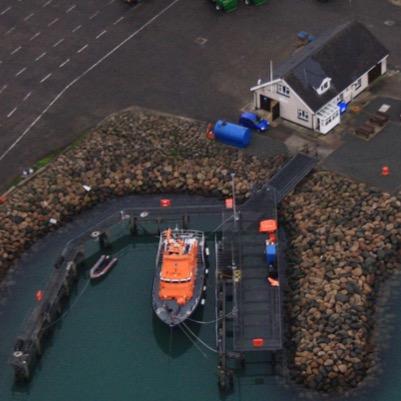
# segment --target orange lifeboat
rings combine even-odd
[[[161,233],[156,263],[156,272],[154,280],[152,295],[153,301],[153,308],[157,316],[164,322],[170,326],[175,326],[181,323],[193,313],[200,301],[203,290],[206,271],[205,252],[205,238],[203,232],[195,230],[188,230],[176,229],[172,230],[169,228]]]
[[[163,300],[174,300],[180,305],[184,305],[193,297],[196,276],[197,266],[198,242],[195,238],[189,239],[173,239],[171,233],[171,228],[166,231],[166,241],[162,256],[162,265],[160,275],[160,280],[159,297]]]

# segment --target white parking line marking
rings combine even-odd
[[[45,82],[46,80],[52,76],[52,73],[50,73],[43,78],[42,79],[40,82],[41,83]]]
[[[66,10],[66,14],[67,13],[71,12],[75,7],[76,9],[76,4],[73,5],[69,8]]]
[[[10,6],[8,7],[1,12],[0,15],[3,15],[9,11],[12,7]]]
[[[9,86],[6,84],[4,85],[3,86],[0,90],[0,94]]]
[[[54,42],[53,47],[56,47],[64,41],[64,38],[61,39],[55,43]]]
[[[33,40],[41,34],[41,32],[37,32],[28,40],[32,41]]]
[[[48,27],[52,26],[53,25],[58,21],[59,21],[59,18],[55,18],[55,19],[51,21],[48,25]]]
[[[96,17],[99,13],[101,11],[97,10],[94,14],[89,17],[90,21],[91,20]]]
[[[5,35],[7,35],[13,31],[14,29],[15,31],[15,26],[13,26],[13,27],[9,29],[9,30],[5,32]]]
[[[96,36],[96,39],[98,39],[106,33],[108,32],[105,30],[104,29],[101,33]]]
[[[84,46],[77,51],[77,53],[80,53],[85,50],[88,46],[88,44],[85,44]]]
[[[7,118],[9,118],[14,114],[17,109],[17,107],[14,108],[14,109],[10,111],[7,115]]]
[[[26,69],[26,67],[23,68],[17,72],[15,76],[17,77],[18,76],[22,74]]]
[[[48,52],[44,52],[36,58],[35,61],[37,61],[44,57],[47,53]]]
[[[42,5],[42,7],[45,7],[52,3],[53,0],[48,0],[47,2]]]
[[[11,52],[10,54],[12,55],[18,52],[22,47],[20,46],[18,47]]]
[[[76,32],[78,30],[83,26],[81,25],[79,25],[75,27],[72,31],[72,32]]]
[[[23,101],[25,101],[31,96],[32,92],[32,91],[28,93],[27,93],[25,97],[24,96]]]
[[[32,122],[0,156],[0,161],[2,161],[32,129],[43,117],[49,110],[67,91],[98,66],[106,60],[129,41],[135,37],[164,14],[172,7],[181,0],[174,0],[134,32],[127,37],[87,69],[75,78],[62,89],[42,111]]]
[[[61,68],[67,64],[70,60],[69,58],[67,59],[62,63],[59,65],[59,68]]]
[[[122,21],[122,20],[126,18],[123,16],[121,17],[114,22],[113,25],[115,25]]]
[[[30,14],[24,18],[24,21],[28,21],[35,13],[32,13]]]

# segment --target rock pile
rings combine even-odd
[[[235,149],[222,146],[214,142],[206,141],[206,123],[143,111],[134,110],[123,112],[108,119],[76,146],[63,153],[50,165],[48,169],[14,192],[4,205],[0,205],[0,278],[19,254],[38,238],[53,229],[84,209],[114,196],[121,196],[133,193],[160,193],[189,192],[202,195],[225,196],[230,193],[230,172],[236,172],[236,187],[239,198],[244,198],[248,196],[253,183],[265,181],[282,162],[282,158],[278,157],[273,160],[259,160]]]
[[[378,284],[392,272],[400,268],[401,220],[401,203],[399,198],[369,189],[363,184],[358,184],[329,172],[314,172],[298,190],[283,202],[282,209],[283,219],[287,225],[287,233],[290,237],[288,277],[290,290],[287,296],[292,360],[291,372],[294,379],[310,388],[325,391],[343,391],[355,386],[374,368],[375,348],[371,341],[374,306]]]

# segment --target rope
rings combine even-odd
[[[90,280],[88,280],[84,287],[78,295],[77,297],[68,309],[58,318],[53,322],[46,327],[46,329],[50,328],[51,327],[65,317],[71,310],[76,304],[87,288],[89,284]]]
[[[207,359],[208,358],[207,354],[202,351],[202,350],[198,345],[189,335],[184,329],[184,328],[180,326],[182,325],[178,325],[179,328],[189,340],[197,349],[202,355],[203,357]]]
[[[208,321],[199,321],[194,319],[188,318],[186,319],[188,320],[195,323],[204,324],[210,324],[215,323],[227,317],[231,316],[234,312],[234,310],[231,311],[225,315],[221,317],[214,320]]]
[[[185,328],[185,329],[189,331],[195,339],[201,343],[204,347],[211,351],[215,353],[219,352],[218,351],[210,346],[206,343],[199,337],[183,322],[182,324]]]

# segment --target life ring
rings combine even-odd
[[[101,233],[101,232],[97,230],[95,231],[94,231],[90,234],[91,238],[96,239],[100,237]]]
[[[18,358],[22,356],[23,354],[23,352],[21,351],[16,351],[13,353],[14,357]]]

